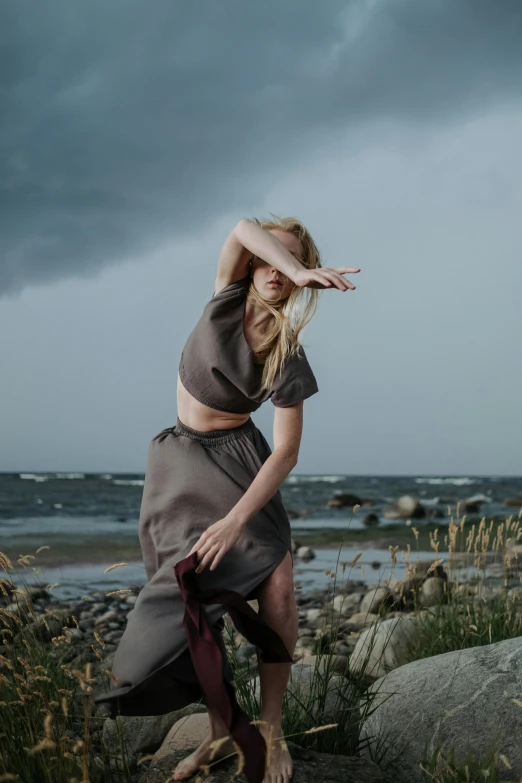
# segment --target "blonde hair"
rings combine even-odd
[[[297,352],[301,344],[298,336],[316,313],[319,299],[319,289],[295,286],[289,296],[279,302],[272,302],[264,298],[255,288],[252,281],[247,294],[247,300],[273,315],[263,340],[254,353],[254,361],[264,364],[262,379],[262,388],[267,390],[271,389],[278,372],[282,371],[284,363]],[[272,215],[273,220],[260,220],[252,217],[252,221],[265,230],[278,229],[292,234],[300,241],[302,263],[305,268],[312,269],[321,267],[321,255],[310,233],[300,220],[294,217],[280,217]]]

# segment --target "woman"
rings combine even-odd
[[[292,761],[284,743],[273,741],[281,736],[281,710],[297,636],[297,612],[293,586],[290,524],[278,488],[297,462],[303,423],[303,401],[319,390],[298,335],[316,310],[318,289],[333,288],[343,291],[356,288],[342,275],[361,271],[352,267],[321,268],[319,251],[306,228],[294,218],[269,221],[241,220],[227,238],[219,258],[214,294],[187,340],[182,353],[177,384],[177,426],[162,430],[150,443],[138,532],[148,581],[139,594],[114,657],[112,675],[117,687],[96,697],[97,702],[109,702],[113,714],[142,715],[163,714],[203,698],[209,713],[210,735],[200,747],[177,766],[173,779],[184,780],[212,758],[228,754],[240,748],[246,777],[252,783],[287,783],[292,774]],[[227,610],[239,631],[257,647],[262,705],[259,728],[252,725],[237,703],[222,635],[223,615]],[[270,397],[274,406],[274,452],[249,415]],[[256,613],[246,601],[257,598],[260,612]]]

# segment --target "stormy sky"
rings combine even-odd
[[[522,473],[521,253],[522,171],[522,6],[514,0],[354,0],[239,2],[120,1],[4,0],[0,8],[0,332],[2,336],[0,471],[144,471],[149,438],[176,419],[176,376],[181,348],[212,291],[218,255],[227,234],[241,217],[292,214],[306,222],[329,266],[360,265],[355,292],[322,291],[318,314],[302,337],[321,391],[305,403],[305,427],[297,473],[453,475]],[[252,416],[271,442],[273,408],[270,401]]]

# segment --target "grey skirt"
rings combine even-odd
[[[196,555],[187,561],[188,553],[204,531],[230,511],[246,491],[271,452],[268,442],[252,420],[232,429],[203,432],[189,428],[177,418],[177,425],[163,430],[150,441],[139,523],[139,537],[148,581],[138,595],[113,660],[111,689],[96,696],[95,703],[106,702],[112,715],[160,715],[206,697],[194,665],[198,639],[189,642],[186,621],[187,597],[180,581],[179,566],[197,565]],[[208,565],[201,574],[190,574],[192,585],[200,597],[205,595],[204,620],[222,654],[220,669],[212,674],[231,683],[233,671],[227,658],[222,634],[224,626],[223,615],[230,610],[233,619],[238,616],[227,603],[227,596],[236,596],[236,604],[256,598],[259,587],[291,550],[291,528],[279,489],[263,508],[248,521],[240,538],[212,572]],[[248,637],[248,623],[256,622],[255,643],[262,648],[259,621],[251,614],[242,630]],[[281,639],[266,625],[267,636],[279,643]],[[201,675],[216,659],[215,654],[199,671]],[[215,595],[224,596],[223,603],[216,603]],[[288,660],[283,652],[280,656],[271,660]]]

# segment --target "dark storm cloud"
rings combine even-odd
[[[20,291],[27,283],[51,281],[70,275],[94,275],[100,268],[157,247],[168,238],[195,232],[231,208],[246,216],[279,170],[328,145],[329,133],[380,119],[439,123],[493,107],[495,103],[519,100],[522,57],[522,16],[518,0],[389,0],[385,2],[274,0],[258,3],[241,0],[155,0],[154,4],[119,0],[78,3],[67,0],[4,0],[0,10],[3,45],[0,57],[1,138],[0,143],[0,293]]]

